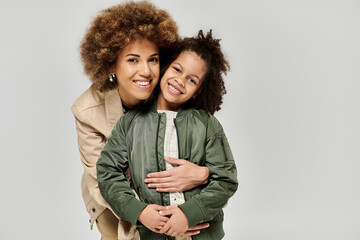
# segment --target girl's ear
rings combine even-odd
[[[200,94],[202,90],[202,86],[201,86],[192,97],[194,99]]]

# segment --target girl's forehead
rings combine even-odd
[[[194,74],[198,76],[201,78],[205,75],[206,71],[206,64],[204,60],[196,53],[192,51],[187,50],[180,53],[173,63],[179,65],[186,73],[190,74]]]
[[[205,61],[196,53],[192,51],[187,50],[180,53],[178,57],[176,58],[174,62],[177,63],[182,63],[187,64],[187,67],[191,67],[193,65],[205,65]]]

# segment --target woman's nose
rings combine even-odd
[[[139,74],[144,77],[146,77],[150,76],[151,72],[151,70],[147,62],[145,63],[143,63],[140,68],[139,70]]]

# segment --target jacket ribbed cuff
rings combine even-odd
[[[129,200],[124,208],[124,212],[126,216],[122,219],[128,221],[135,225],[137,224],[139,214],[148,204],[145,203],[140,201],[135,198]]]
[[[197,224],[204,220],[204,215],[201,209],[201,207],[198,203],[195,198],[193,198],[178,206],[183,211],[186,216],[188,220],[189,226],[189,228],[192,227]]]

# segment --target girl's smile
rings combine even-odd
[[[185,51],[180,53],[173,63],[169,66],[162,78],[160,84],[161,91],[159,93],[157,106],[159,110],[170,110],[177,111],[181,105],[187,102],[190,98],[195,97],[200,93],[201,89],[201,84],[205,75],[207,70],[205,63],[195,52],[189,51]]]

